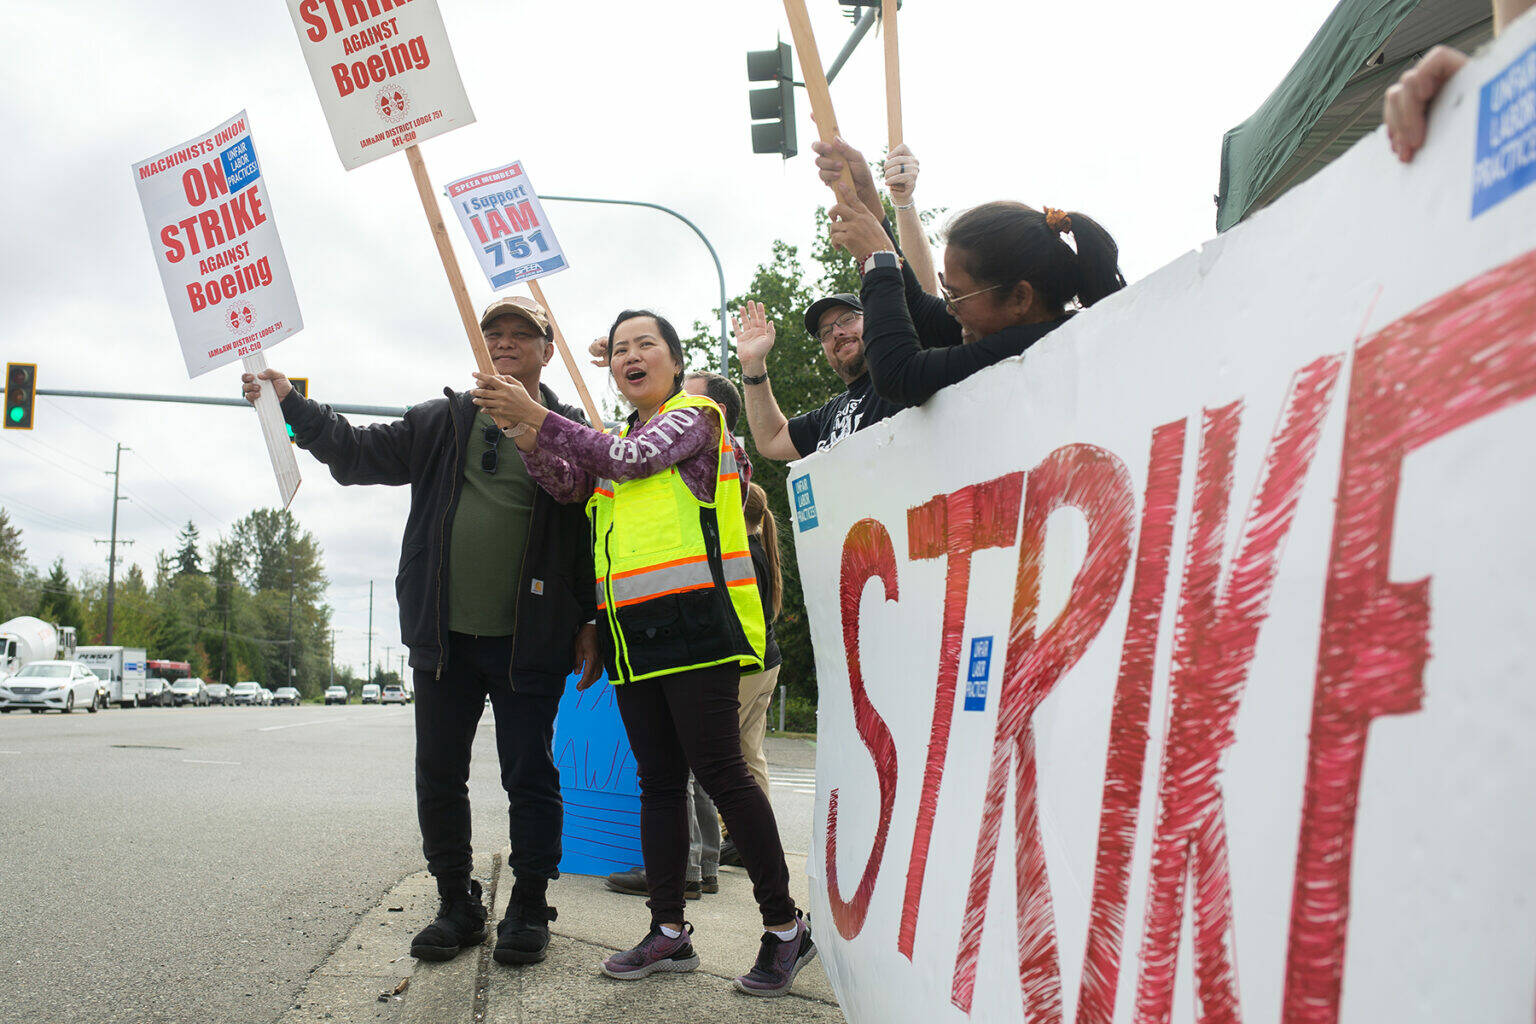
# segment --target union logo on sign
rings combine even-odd
[[[406,117],[410,108],[410,98],[407,91],[397,86],[384,86],[375,96],[374,102],[376,111],[381,118],[390,123],[396,123]]]
[[[225,325],[232,334],[237,334],[251,327],[256,319],[256,315],[252,306],[248,303],[235,303],[226,308],[223,314]]]

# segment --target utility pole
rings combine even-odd
[[[290,567],[289,571],[290,581],[288,608],[287,675],[284,685],[289,686],[294,685],[293,654],[293,621],[294,587],[295,580],[293,539],[291,523],[285,529],[285,537],[290,558]]]
[[[384,653],[382,665],[380,670],[381,676],[387,671],[387,667],[392,661],[390,652],[394,646],[386,644],[384,647]]]
[[[114,479],[113,498],[109,547],[109,574],[107,590],[107,617],[105,635],[105,643],[112,646],[114,638],[115,580],[118,508],[119,502],[126,499],[120,496],[119,490],[121,461],[121,455],[126,449],[122,443],[118,442],[116,447],[115,466],[112,472]]]
[[[372,657],[371,653],[373,632],[373,601],[374,585],[371,579],[369,585],[369,610],[368,614],[367,665],[364,676],[364,683],[371,681],[372,673]]]
[[[329,677],[328,686],[334,685],[335,651],[335,638],[337,630],[333,628],[330,632],[329,665]]]

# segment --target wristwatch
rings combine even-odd
[[[769,378],[769,374],[766,371],[764,374],[754,376],[743,373],[742,378],[743,385],[758,385],[766,382]]]
[[[867,274],[875,268],[885,267],[900,269],[901,265],[901,259],[895,251],[875,251],[862,263],[861,274]]]

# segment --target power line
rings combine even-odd
[[[0,437],[3,440],[29,455],[41,461],[52,469],[73,477],[95,488],[105,491],[109,490],[104,485],[58,465],[47,457],[9,437]]]
[[[226,524],[217,515],[182,488],[141,452],[135,451],[135,455],[151,469],[190,502],[195,505],[210,517],[216,525],[222,528]]]
[[[28,517],[35,517],[39,516],[58,521],[58,523],[68,527],[73,530],[88,535],[94,535],[94,530],[90,527],[48,511],[40,507],[18,499],[0,496],[0,502],[7,502],[13,505],[19,505],[31,510]],[[59,527],[49,523],[43,524],[56,529]]]

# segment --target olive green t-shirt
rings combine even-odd
[[[449,560],[449,630],[480,636],[502,636],[514,633],[515,605],[536,488],[512,439],[501,436],[489,415],[480,411],[475,418],[469,443],[461,493],[451,530]],[[485,440],[488,426],[495,433],[497,454],[495,473],[485,473],[481,463],[492,445]]]

